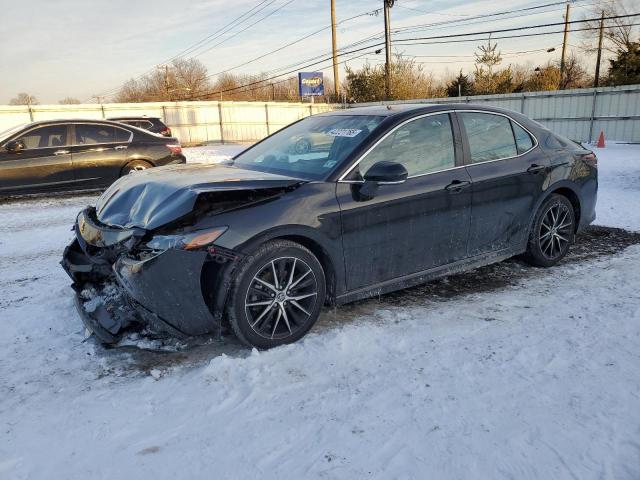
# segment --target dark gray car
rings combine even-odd
[[[12,128],[0,134],[0,196],[74,190],[100,189],[106,187],[118,178],[135,170],[143,170],[156,166],[185,163],[185,158],[181,152],[181,145],[177,139],[164,137],[118,123],[104,120],[52,120],[32,123]]]

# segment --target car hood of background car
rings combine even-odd
[[[247,170],[225,165],[177,165],[151,169],[130,174],[118,180],[101,195],[96,204],[97,219],[103,224],[122,228],[131,228],[135,227],[152,230],[182,217],[192,211],[199,196],[213,192],[252,191],[268,189],[287,188],[305,182],[300,179],[257,171]]]

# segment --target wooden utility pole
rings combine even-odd
[[[384,15],[385,37],[385,97],[388,101],[391,97],[391,45],[390,22],[390,9],[393,5],[395,0],[383,0],[384,4]]]
[[[599,85],[599,79],[601,58],[603,38],[604,22],[605,11],[602,11],[600,23],[599,36],[597,56],[595,72],[594,83],[594,88],[597,88]]]
[[[333,66],[334,92],[337,100],[339,98],[340,94],[339,74],[338,70],[337,53],[337,41],[336,28],[335,5],[335,0],[331,0],[331,17],[332,39]]]
[[[565,21],[564,26],[564,31],[562,51],[561,55],[560,72],[560,82],[562,87],[564,78],[566,53],[568,36],[569,24],[570,5],[568,2],[566,5],[566,10],[564,18]]]
[[[170,99],[169,90],[169,64],[165,65],[165,72],[164,79],[166,94],[167,98]]]

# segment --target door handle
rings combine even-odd
[[[450,192],[457,193],[470,186],[472,182],[468,181],[453,180],[451,183],[446,186],[445,185],[445,190],[449,191]]]
[[[537,174],[543,172],[547,170],[547,167],[542,165],[532,164],[526,171],[529,173],[533,174]]]
[[[60,155],[70,154],[69,150],[58,150],[53,153],[53,154],[57,156]]]
[[[115,150],[122,150],[127,149],[127,146],[125,145],[119,145],[114,147]]]

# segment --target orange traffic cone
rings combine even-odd
[[[605,148],[605,138],[604,133],[605,132],[601,131],[596,145],[597,148]]]

